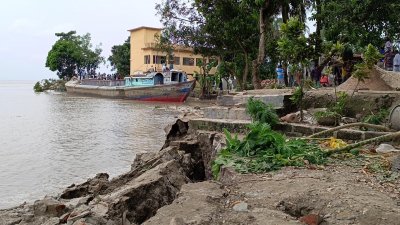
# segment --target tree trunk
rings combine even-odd
[[[260,37],[259,42],[258,55],[257,59],[253,60],[252,65],[252,82],[255,90],[256,89],[261,89],[261,85],[260,81],[259,72],[260,65],[262,64],[265,57],[266,33],[266,24],[268,17],[268,16],[266,11],[269,6],[270,2],[270,0],[265,0],[265,1],[263,5],[260,10],[259,27]]]
[[[319,62],[319,55],[321,52],[321,48],[322,44],[321,35],[322,22],[321,17],[321,0],[316,0],[316,28],[315,51],[315,56],[314,63],[315,67],[317,67]]]
[[[242,44],[242,43],[239,42],[241,41],[237,41],[243,52],[245,59],[245,66],[242,79],[242,88],[243,90],[247,90],[247,82],[249,70],[249,62],[248,57],[249,59],[248,53],[246,49]]]

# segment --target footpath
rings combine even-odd
[[[217,105],[196,110],[195,116],[190,111],[166,129],[167,136],[163,148],[158,152],[138,154],[129,172],[110,180],[107,174],[102,173],[84,183],[70,186],[57,196],[44,198],[31,204],[24,204],[14,208],[0,211],[0,225],[30,224],[37,225],[56,225],[60,224],[77,225],[124,225],[135,224],[158,225],[212,225],[227,224],[231,225],[248,224],[310,224],[400,224],[400,183],[398,177],[372,172],[370,166],[379,155],[367,159],[349,156],[331,159],[326,166],[309,166],[305,168],[288,167],[279,171],[263,174],[238,174],[230,168],[222,168],[220,180],[216,181],[211,178],[211,163],[217,152],[225,147],[225,137],[221,132],[224,127],[233,133],[245,134],[247,126],[251,121],[245,111],[244,106],[248,98],[253,97],[272,104],[282,114],[291,110],[289,100],[291,92],[283,90],[276,93],[255,91],[244,94],[222,96],[218,98]],[[292,136],[311,134],[325,128],[283,123],[278,126],[280,131]],[[356,139],[375,134],[354,132],[350,134],[334,134]]]

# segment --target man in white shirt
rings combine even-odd
[[[400,72],[400,54],[398,50],[395,51],[396,54],[393,61],[393,71],[398,72]]]

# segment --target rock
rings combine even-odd
[[[68,201],[63,201],[63,203],[68,207],[66,208],[73,209],[79,207],[81,205],[86,204],[86,205],[94,198],[93,195],[86,195],[88,196],[78,198],[74,198]]]
[[[315,214],[311,214],[304,216],[300,218],[299,217],[299,221],[305,224],[310,225],[319,225],[323,220],[324,219],[320,216]]]
[[[34,218],[34,214],[30,213],[26,213],[22,215],[22,218],[24,222],[31,222]]]
[[[239,212],[247,212],[248,210],[248,204],[244,202],[240,202],[238,203],[233,206],[233,210]]]
[[[105,173],[98,173],[94,178],[86,180],[88,181],[79,185],[73,185],[68,188],[61,194],[60,198],[65,199],[70,199],[82,197],[91,194],[95,195],[100,194],[107,188],[109,175]]]
[[[44,223],[43,225],[57,225],[61,222],[60,221],[58,217],[55,217],[51,218]]]
[[[91,212],[90,207],[89,207],[85,205],[81,205],[81,206],[73,210],[69,216],[67,220],[67,223],[72,224],[74,222],[91,214]]]
[[[382,143],[384,144],[380,144],[376,149],[376,152],[379,153],[387,153],[396,152],[400,152],[400,150],[397,149],[392,146],[393,145]]]
[[[300,122],[300,118],[299,117],[297,114],[298,113],[290,113],[280,118],[280,121],[283,122],[292,123],[296,123]]]
[[[60,222],[61,223],[67,223],[67,221],[71,213],[70,212],[63,214],[60,218],[59,216]]]
[[[186,224],[183,218],[177,217],[175,217],[171,219],[170,224],[171,225],[186,225]]]
[[[160,207],[170,204],[175,198],[179,191],[181,186],[189,181],[179,163],[172,159],[171,161],[161,164],[152,169],[150,169],[140,176],[120,187],[111,193],[100,197],[102,201],[109,205],[107,213],[110,219],[115,218],[121,218],[122,213],[126,212],[126,219],[134,223],[139,224],[154,215]]]
[[[342,117],[341,120],[342,123],[345,124],[357,123],[358,122],[356,118],[346,117]]]
[[[34,206],[33,204],[34,211],[34,215],[37,216],[49,216],[58,217],[65,213],[66,206],[62,203],[50,197],[47,197],[42,200],[35,201]]]
[[[80,219],[71,224],[72,225],[91,225],[93,224],[88,222],[84,219]],[[68,225],[68,223],[66,224]]]

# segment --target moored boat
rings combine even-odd
[[[129,99],[143,101],[172,102],[184,102],[192,89],[194,88],[195,81],[187,81],[187,75],[182,71],[173,70],[165,72],[153,72],[131,76],[119,81],[108,80],[100,80],[90,79],[81,81],[76,79],[66,83],[66,88],[68,93],[111,98],[116,98]]]

